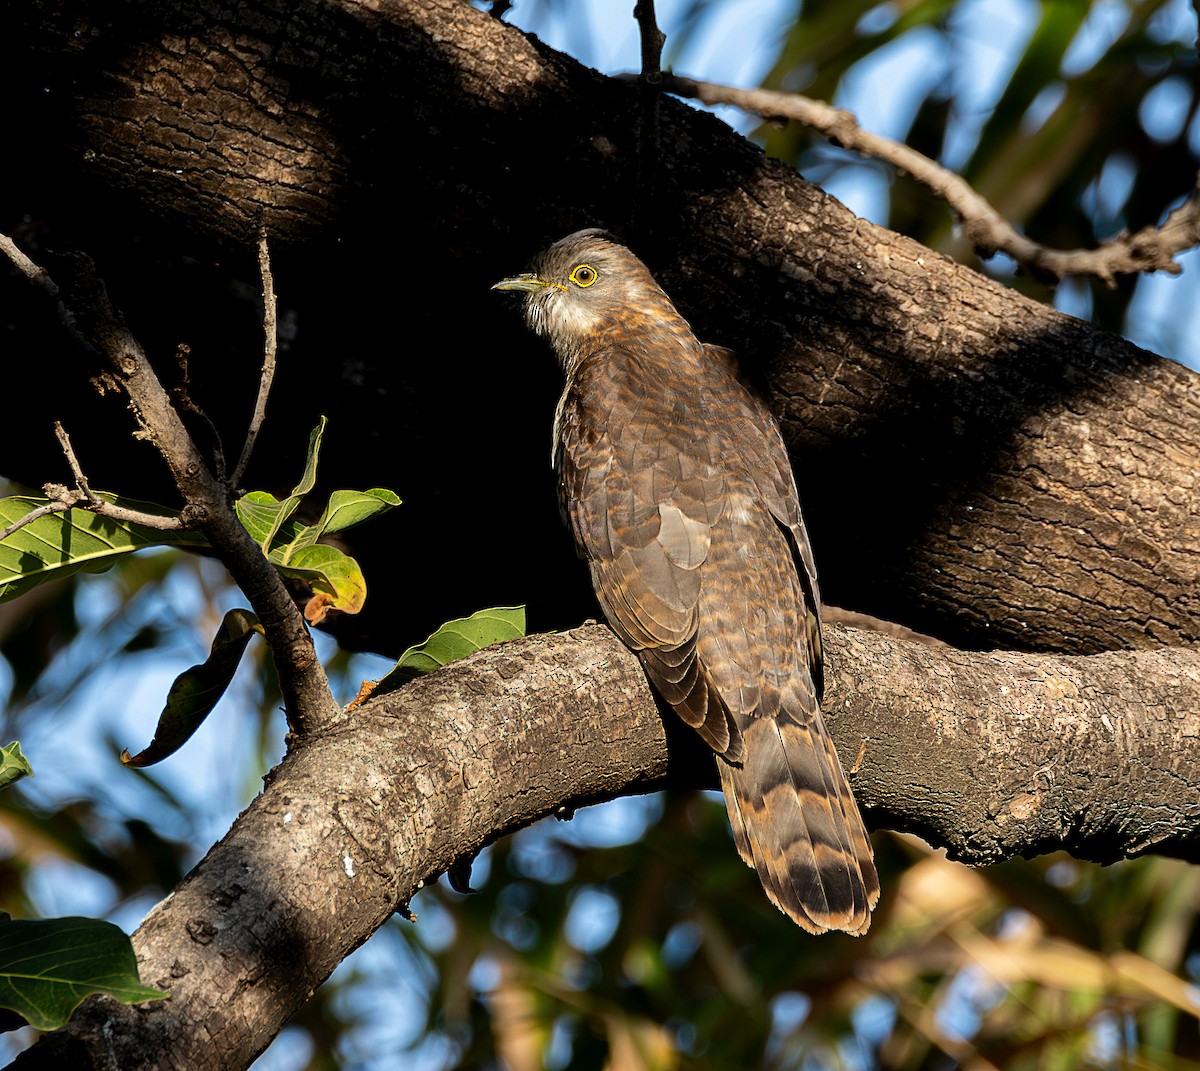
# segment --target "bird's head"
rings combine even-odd
[[[566,369],[584,355],[592,345],[600,345],[609,331],[619,324],[628,328],[636,317],[678,318],[678,314],[643,263],[628,249],[603,230],[587,228],[565,237],[537,256],[527,272],[501,280],[492,289],[522,292],[525,296],[525,318],[530,328],[549,340]]]

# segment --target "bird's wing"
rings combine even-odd
[[[718,375],[709,393],[720,401],[713,432],[725,439],[722,450],[737,462],[726,476],[727,507],[712,534],[699,611],[699,655],[703,670],[729,704],[745,742],[743,764],[718,763],[735,842],[745,862],[756,869],[772,901],[803,927],[817,933],[832,928],[865,932],[879,891],[869,840],[821,715],[822,665],[817,581],[789,459],[777,426],[764,400],[738,377],[731,353],[707,347]]]
[[[688,445],[689,431],[670,409],[672,383],[634,352],[604,352],[583,362],[568,381],[559,410],[556,458],[564,513],[591,571],[594,587],[608,622],[639,655],[657,691],[716,752],[738,762],[742,755],[742,740],[724,702],[703,671],[696,646],[702,571],[710,552],[710,532],[722,508],[723,484],[706,446]]]
[[[820,643],[815,576],[786,451],[766,404],[720,368],[692,395],[683,397],[678,371],[622,350],[602,353],[579,364],[559,405],[559,463],[564,511],[592,571],[594,586],[609,623],[640,656],[657,691],[726,760],[718,763],[735,840],[745,862],[756,869],[772,901],[806,929],[864,931],[879,890],[866,833],[819,711]]]
[[[805,610],[804,631],[808,652],[808,663],[818,704],[823,696],[823,653],[819,615],[820,593],[813,555],[801,511],[793,468],[777,422],[764,397],[742,373],[736,353],[724,347],[704,343],[704,349],[715,369],[729,379],[731,394],[741,394],[735,417],[738,448],[754,476],[759,496],[785,533],[801,586]]]

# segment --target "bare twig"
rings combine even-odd
[[[91,505],[96,505],[101,501],[91,488],[74,452],[71,441],[62,424],[57,419],[54,423],[55,434],[63,451],[79,490]]]
[[[92,349],[91,343],[82,333],[72,313],[62,302],[58,287],[47,271],[35,263],[18,248],[12,238],[0,232],[0,249],[17,268],[34,284],[48,293],[55,301],[60,321],[72,339],[85,348]]]
[[[654,0],[637,0],[633,14],[639,25],[641,49],[642,70],[641,79],[648,84],[658,86],[662,83],[661,56],[666,37],[657,25]]]
[[[73,492],[59,485],[47,484],[43,489],[49,499],[70,508],[78,507],[119,522],[136,524],[164,531],[191,530],[199,527],[201,518],[196,511],[188,511],[188,516],[155,514],[118,505],[105,499],[92,490],[75,454],[69,437],[60,422],[55,421],[54,429],[76,483],[77,491]]]
[[[260,235],[258,254],[263,293],[264,313],[263,319],[264,341],[264,360],[255,407],[244,445],[234,470],[226,483],[232,491],[238,487],[250,458],[265,415],[266,406],[275,373],[277,346],[277,305],[271,269],[267,236],[264,230]]]
[[[160,515],[127,508],[99,498],[95,502],[89,501],[78,503],[80,507],[109,519],[128,524],[135,524],[162,531],[188,531],[201,529],[204,515],[201,511],[187,510],[181,515]]]
[[[70,439],[62,425],[57,420],[53,426],[76,483],[75,491],[57,483],[46,483],[42,488],[48,500],[46,504],[36,507],[0,532],[0,542],[42,517],[79,508],[122,523],[132,523],[164,531],[173,531],[198,528],[200,519],[193,510],[189,516],[155,514],[123,507],[105,499],[92,490],[74,452]]]
[[[655,199],[654,192],[658,156],[660,91],[662,83],[661,59],[665,36],[657,25],[654,0],[636,0],[633,15],[639,26],[641,49],[641,70],[640,81],[642,92],[638,137],[638,160],[634,207],[634,227],[641,235],[649,232]]]
[[[217,480],[222,483],[226,483],[226,464],[223,445],[219,432],[211,418],[190,396],[190,368],[189,361],[191,350],[187,344],[182,342],[177,345],[176,354],[176,361],[180,374],[179,383],[171,390],[176,408],[195,416],[204,427],[210,438],[214,469]]]
[[[493,0],[489,13],[494,18],[501,19],[506,12],[512,7],[512,0]]]
[[[728,104],[767,118],[791,119],[811,127],[845,148],[895,164],[948,203],[962,221],[966,235],[984,258],[1002,251],[1034,275],[1054,282],[1066,275],[1095,275],[1111,287],[1118,275],[1157,271],[1178,274],[1182,269],[1172,258],[1200,242],[1200,183],[1159,228],[1147,227],[1133,234],[1122,234],[1094,249],[1052,250],[1020,234],[990,203],[959,176],[910,147],[862,130],[851,113],[805,96],[766,90],[743,90],[666,74],[661,77],[664,90],[710,104]]]
[[[0,542],[31,523],[47,515],[67,512],[74,508],[80,508],[118,522],[133,523],[163,531],[189,530],[198,527],[198,520],[176,516],[167,516],[147,513],[122,507],[101,498],[90,499],[81,491],[73,491],[61,485],[47,484],[43,488],[49,500],[46,504],[37,507],[0,531]]]
[[[221,558],[261,621],[275,663],[290,725],[297,733],[334,719],[339,711],[301,615],[276,572],[233,511],[226,487],[215,479],[163,388],[140,345],[113,308],[104,287],[87,258],[78,257],[68,300],[86,335],[109,360],[114,378],[125,389],[145,437],[155,445],[170,469],[186,505],[185,511]],[[0,248],[30,277],[57,295],[58,289],[46,273],[24,257],[34,272],[25,269],[14,243],[0,235]]]
[[[64,512],[72,508],[72,503],[52,501],[44,505],[36,508],[31,511],[0,531],[0,542],[2,542],[17,531],[42,517],[50,514]]]

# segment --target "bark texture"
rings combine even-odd
[[[390,564],[444,554],[436,618],[574,584],[545,466],[556,381],[548,359],[538,365],[518,320],[486,288],[552,239],[589,223],[622,229],[707,341],[734,345],[769,386],[788,433],[825,593],[830,600],[978,648],[1010,646],[1099,655],[966,654],[831,628],[827,711],[848,768],[863,751],[854,787],[871,822],[915,830],[971,863],[1060,848],[1100,861],[1151,849],[1197,858],[1200,656],[1183,646],[1199,638],[1200,380],[1182,368],[1008,291],[897,235],[864,222],[704,114],[665,102],[656,146],[638,145],[638,97],[456,0],[146,3],[6,5],[0,35],[18,43],[0,75],[17,167],[4,173],[0,211],[28,223],[26,239],[103,244],[114,297],[161,352],[185,337],[212,362],[194,378],[219,425],[244,428],[260,344],[252,315],[241,351],[232,325],[254,302],[226,295],[226,268],[266,225],[278,246],[276,285],[302,312],[274,408],[299,447],[318,410],[346,429],[354,485],[388,484],[435,452],[440,465],[404,494],[414,525],[382,534]],[[244,1067],[342,958],[430,878],[502,833],[562,807],[691,777],[686,748],[671,747],[632,656],[603,629],[512,644],[367,705],[295,749],[245,815],[136,935],[145,978],[171,987],[174,1000],[132,1010],[99,999],[21,1059],[27,1067]],[[13,308],[8,388],[37,407],[51,354],[32,327],[45,310]],[[367,562],[379,617],[358,636],[379,649],[404,643],[396,625],[415,600],[403,568],[391,597]],[[18,475],[36,483],[50,476],[18,413],[2,431]],[[640,156],[656,160],[652,232],[630,232]],[[258,480],[291,486],[300,466],[284,447],[256,460]],[[155,244],[185,247],[194,265],[157,272]],[[66,373],[52,403],[68,405]]]
[[[590,626],[562,635],[529,638],[486,651],[349,713],[341,724],[305,739],[272,774],[263,792],[171,897],[154,909],[134,937],[143,979],[170,990],[173,999],[129,1009],[103,997],[88,1001],[64,1030],[49,1036],[17,1060],[19,1068],[245,1068],[342,959],[430,880],[497,837],[541,817],[622,794],[695,781],[697,771],[668,736],[636,659],[606,627]],[[966,862],[979,863],[1063,848],[1082,858],[1110,861],[1151,849],[1194,859],[1200,854],[1200,774],[1183,755],[1200,730],[1200,653],[1116,653],[1085,657],[955,653],[858,629],[829,628],[829,724],[848,767],[862,751],[853,786],[870,823],[918,831]],[[716,784],[711,765],[700,773]]]
[[[457,405],[472,388],[520,427],[545,427],[552,373],[488,380],[496,364],[526,367],[530,343],[498,315],[485,285],[567,230],[597,222],[629,231],[640,150],[656,160],[654,232],[627,234],[707,340],[734,345],[766,379],[786,425],[825,589],[831,601],[931,632],[962,646],[1091,651],[1193,642],[1198,638],[1200,394],[1195,374],[996,285],[898,235],[864,222],[707,116],[666,101],[657,147],[639,146],[636,90],[596,75],[457,0],[332,1],[304,4],[195,2],[178,9],[125,0],[98,17],[83,3],[18,5],[0,14],[0,31],[29,45],[11,75],[30,125],[61,131],[66,148],[54,165],[94,190],[118,190],[161,219],[247,246],[260,225],[302,248],[334,238],[387,276],[388,301],[410,289],[440,352],[449,345],[468,377],[455,387]],[[391,359],[395,337],[351,346],[355,365],[342,376],[402,401],[418,372]],[[537,583],[537,565],[556,544],[551,510],[532,510],[533,522],[495,555]],[[462,585],[483,602],[491,580],[463,552]],[[404,323],[408,342],[420,336],[419,314]],[[468,501],[487,504],[486,490],[472,488]]]

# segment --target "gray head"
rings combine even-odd
[[[525,293],[525,317],[530,328],[550,341],[564,366],[599,344],[613,329],[636,330],[642,321],[654,323],[679,319],[675,309],[643,263],[634,254],[605,231],[593,228],[572,233],[535,257],[527,272],[501,280],[492,289],[517,291]]]

